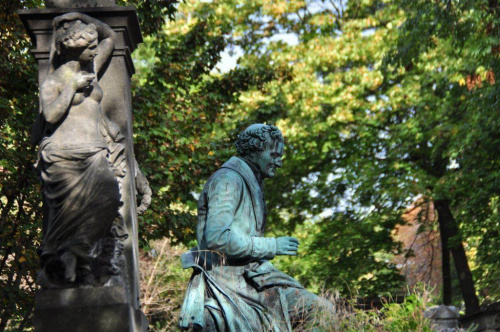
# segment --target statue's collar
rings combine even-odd
[[[222,165],[222,168],[228,168],[233,170],[239,173],[247,182],[254,183],[258,183],[260,188],[261,183],[260,178],[260,173],[256,174],[250,165],[246,161],[241,158],[233,156],[227,162]]]
[[[239,158],[241,159],[249,166],[253,173],[260,187],[262,187],[262,181],[263,179],[261,173],[257,164],[249,160],[243,158]]]

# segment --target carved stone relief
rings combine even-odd
[[[48,75],[40,88],[41,110],[34,128],[34,139],[39,145],[37,168],[42,179],[44,203],[43,240],[39,252],[43,264],[37,282],[45,288],[62,288],[93,285],[121,284],[122,242],[127,237],[122,218],[118,212],[121,202],[120,183],[126,171],[124,136],[120,132],[119,127],[104,114],[100,104],[103,94],[98,77],[113,51],[116,35],[110,27],[100,21],[81,13],[68,13],[55,18],[53,22],[53,40],[50,52],[50,67]]]

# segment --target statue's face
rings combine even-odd
[[[66,58],[70,60],[76,60],[82,62],[92,62],[96,55],[95,51],[98,45],[98,34],[95,25],[91,24],[84,24],[79,20],[66,22],[59,29],[57,34],[56,43],[58,46],[58,53]]]
[[[258,166],[260,170],[261,174],[264,178],[269,178],[274,177],[277,168],[282,167],[282,161],[284,145],[283,142],[279,142],[278,140],[274,140],[266,145],[266,149],[260,153],[255,156],[254,161]]]
[[[80,53],[79,60],[82,62],[89,62],[93,61],[93,60],[96,55],[95,50],[97,47],[97,40],[94,40],[86,47],[84,49],[81,54]]]

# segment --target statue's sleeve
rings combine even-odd
[[[219,252],[232,259],[250,260],[273,259],[276,253],[276,238],[255,237],[249,236],[242,230],[233,223],[236,210],[246,201],[243,199],[244,191],[244,183],[240,176],[231,172],[226,173],[211,180],[207,193],[208,205],[208,211],[204,236],[208,249]],[[255,224],[251,214],[247,214],[249,220],[244,222],[250,225]],[[252,209],[252,207],[240,207],[246,209]]]

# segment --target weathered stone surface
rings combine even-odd
[[[453,306],[440,305],[430,308],[424,312],[424,316],[431,320],[431,325],[434,331],[441,332],[451,332],[455,331],[458,327],[458,323],[459,313],[457,308]]]
[[[461,325],[466,329],[474,327],[474,331],[479,332],[489,332],[500,331],[500,303],[496,303],[489,305],[486,309],[481,312],[476,314],[463,317],[460,320]]]
[[[104,7],[115,6],[115,0],[46,0],[45,3],[47,8],[71,8],[92,7]]]
[[[122,131],[128,137],[127,115],[131,110],[130,96],[130,90],[126,90],[129,86],[130,77],[135,73],[131,54],[143,40],[140,32],[138,18],[134,7],[115,6],[106,8],[82,7],[74,10],[84,13],[105,23],[115,31],[117,36],[111,60],[108,66],[100,79],[105,80],[109,77],[113,85],[101,84],[104,91],[104,96],[102,102],[102,107],[111,120],[119,124]],[[49,61],[53,30],[52,23],[54,18],[67,12],[68,8],[46,8],[42,9],[22,9],[18,11],[20,17],[30,37],[35,48],[30,51],[36,59],[38,64],[39,84],[43,83],[49,71]],[[115,101],[119,103],[113,107]],[[122,66],[126,67],[124,72]]]
[[[236,145],[240,157],[233,157],[216,172],[205,185],[198,202],[198,221],[197,232],[198,248],[182,255],[183,268],[193,268],[194,272],[188,287],[183,305],[179,324],[182,329],[194,328],[209,331],[221,330],[226,331],[289,331],[293,328],[306,328],[301,324],[307,324],[314,314],[332,315],[334,311],[333,304],[305,290],[296,280],[275,268],[269,261],[277,255],[296,255],[299,243],[297,239],[292,237],[264,237],[267,212],[262,190],[262,180],[273,177],[277,168],[281,167],[284,144],[282,135],[278,128],[268,125],[256,124],[247,128],[238,138]]]
[[[44,290],[37,293],[34,321],[35,331],[68,332],[86,332],[90,331],[101,332],[130,332],[147,330],[147,323],[143,314],[132,306],[123,287],[94,287],[92,288],[78,288],[59,290]]]
[[[99,83],[103,91],[103,98],[101,102],[101,107],[107,117],[119,126],[120,131],[125,137],[125,145],[128,171],[123,178],[121,190],[123,205],[120,209],[129,237],[125,240],[124,255],[127,262],[126,272],[130,290],[135,295],[131,297],[137,307],[139,306],[139,283],[137,274],[138,268],[137,233],[137,217],[135,211],[135,187],[134,174],[136,174],[133,150],[131,92],[130,78],[134,71],[131,54],[142,40],[137,16],[134,7],[116,7],[109,8],[79,8],[78,12],[82,12],[107,24],[116,32],[115,46],[111,58],[105,65],[105,70],[99,74]],[[46,80],[50,66],[49,62],[53,28],[52,23],[54,18],[67,12],[65,8],[51,8],[49,9],[25,9],[19,11],[19,15],[30,36],[35,47],[31,52],[38,61],[40,86]]]
[[[145,331],[147,327],[144,316],[140,313],[139,292],[137,231],[136,196],[136,185],[135,176],[141,175],[136,169],[133,150],[132,117],[130,78],[134,71],[131,55],[138,43],[142,42],[137,16],[134,7],[78,7],[71,11],[85,13],[97,22],[88,22],[76,13],[68,14],[68,8],[52,8],[20,10],[19,14],[35,46],[32,52],[38,62],[40,87],[51,79],[53,84],[68,83],[63,80],[79,75],[80,84],[67,111],[76,113],[80,110],[86,110],[95,115],[95,108],[90,108],[86,98],[96,98],[95,93],[100,91],[102,99],[93,102],[101,108],[101,120],[107,118],[104,122],[111,125],[103,131],[110,133],[103,149],[116,152],[122,149],[115,149],[117,143],[124,145],[122,158],[109,160],[98,169],[105,170],[116,162],[124,164],[126,172],[122,177],[114,177],[113,181],[119,189],[119,194],[121,202],[117,208],[109,204],[103,204],[116,214],[121,215],[125,231],[118,230],[117,235],[129,234],[128,238],[123,240],[123,260],[119,260],[120,264],[125,262],[125,286],[114,275],[108,281],[92,277],[91,287],[50,290],[42,290],[38,296],[35,317],[38,332],[51,331],[109,331],[136,331]],[[80,68],[72,73],[69,67],[65,69],[68,47],[57,49],[53,40],[53,20],[60,15],[75,16],[56,23],[56,31],[67,29],[77,21],[89,26],[94,25],[99,34],[97,54],[107,54],[102,50],[109,50],[108,58],[96,65],[99,58],[95,57],[92,64],[82,66],[79,57]],[[69,117],[63,117],[59,122],[43,127],[41,138],[53,139],[53,135],[44,129],[49,128],[54,134]],[[87,268],[85,260],[77,259],[76,266],[81,272],[99,270],[99,264],[90,264]],[[116,297],[111,289],[117,289],[126,294],[119,301],[107,304],[101,302],[107,298],[112,299]],[[66,282],[62,287],[76,287],[76,277],[74,282],[63,273],[58,275]],[[74,204],[68,214],[79,216],[77,212],[88,213],[78,204]],[[113,325],[113,320],[102,326],[107,317],[120,317],[120,325]],[[67,77],[61,79],[53,74],[58,70],[65,71],[69,69]],[[70,301],[62,301],[74,298],[88,305],[79,307]],[[103,24],[112,29],[113,33],[101,35]],[[82,151],[96,148],[95,140],[83,147]],[[89,194],[109,197],[103,192],[90,189]],[[60,149],[46,150],[48,157],[54,157]],[[103,132],[100,130],[90,135],[98,140]],[[51,99],[50,93],[41,91],[41,98]],[[68,91],[61,93],[65,88],[57,90],[58,96],[65,96]],[[65,264],[72,266],[74,260],[67,258]],[[144,196],[148,195],[147,188],[141,187]],[[53,216],[48,212],[47,226]],[[100,1],[100,5],[109,5],[112,3]],[[114,41],[110,43],[109,35],[114,35]],[[95,182],[101,183],[103,178],[99,176]],[[93,35],[92,27],[85,34]],[[80,6],[87,3],[84,1],[77,1]],[[82,130],[81,122],[75,131]],[[44,206],[45,212],[51,211],[49,207]],[[96,118],[89,116],[92,124]],[[66,142],[75,143],[70,137]],[[112,166],[112,171],[116,176],[116,169]],[[112,188],[116,188],[114,184],[105,187]],[[107,287],[95,286],[104,283]],[[80,292],[89,293],[82,297]],[[105,128],[99,122],[99,129]],[[46,299],[53,297],[52,303]],[[68,6],[59,2],[59,6]],[[102,242],[104,249],[108,245]],[[54,307],[54,301],[60,305]],[[140,180],[143,185],[148,182]],[[58,323],[62,326],[57,330]],[[63,61],[53,61],[58,58]]]
[[[33,133],[33,140],[39,147],[37,166],[43,183],[44,211],[42,244],[39,249],[42,265],[37,282],[44,288],[60,288],[103,285],[121,272],[122,253],[124,245],[121,241],[128,237],[119,208],[121,204],[121,182],[126,173],[125,138],[118,126],[106,116],[101,107],[103,92],[98,77],[113,51],[117,34],[106,24],[82,13],[70,12],[54,18],[53,23],[54,29],[49,61],[49,72],[40,89],[40,111]]]

